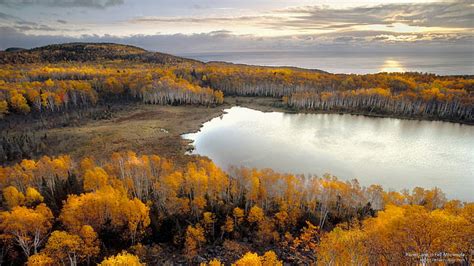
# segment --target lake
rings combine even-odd
[[[343,51],[336,52],[330,51],[269,51],[265,52],[225,52],[186,54],[179,54],[182,56],[207,62],[210,61],[222,61],[255,65],[274,66],[293,66],[297,67],[319,69],[333,73],[358,74],[362,74],[384,72],[428,72],[443,75],[474,74],[474,53],[471,51],[462,51],[424,52],[420,51],[416,52],[387,53]]]
[[[278,112],[263,112],[241,107],[232,107],[223,115],[205,123],[199,132],[183,135],[187,139],[193,140],[194,149],[193,153],[207,156],[226,171],[231,165],[261,168],[271,168],[280,172],[300,174],[316,174],[321,176],[325,173],[330,173],[344,180],[357,178],[362,185],[379,184],[388,190],[412,189],[418,185],[425,188],[440,187],[449,197],[474,202],[474,126],[435,121],[422,121],[387,118],[376,118],[345,114],[290,114]]]

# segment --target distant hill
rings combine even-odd
[[[124,60],[144,62],[148,63],[167,64],[175,64],[188,62],[193,63],[200,63],[199,61],[156,52],[151,52],[134,46],[108,43],[67,43],[65,44],[56,44],[30,49],[14,48],[10,48],[5,51],[0,51],[0,64],[44,63],[73,62],[82,62],[106,60]]]
[[[239,63],[234,63],[222,61],[210,61],[206,63],[206,65],[215,66],[233,66],[237,67],[258,68],[263,68],[261,67],[268,69],[280,69],[284,68],[285,69],[289,69],[295,71],[309,72],[320,73],[330,73],[319,69],[309,68],[304,68],[292,66],[287,66],[283,65],[279,66],[269,66],[255,65]]]
[[[4,51],[0,51],[0,64],[48,63],[73,62],[88,62],[112,60],[119,60],[172,65],[183,63],[204,64],[203,62],[197,60],[185,58],[158,52],[151,52],[135,46],[111,43],[67,43],[63,44],[55,44],[31,49],[27,49],[15,47],[8,48]],[[308,69],[286,66],[277,67],[250,65],[216,61],[206,63],[208,65],[221,66],[251,67],[260,68],[260,67],[271,68],[285,68],[297,71],[306,71],[322,73],[328,73],[317,69]]]
[[[11,47],[4,50],[7,52],[14,52],[27,50],[27,49],[19,47]]]

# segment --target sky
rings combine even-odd
[[[300,0],[136,0],[0,0],[0,49],[11,47],[31,48],[53,43],[72,42],[114,42],[136,45],[149,50],[179,54],[207,52],[319,50],[351,51],[356,50],[381,51],[388,50],[429,51],[474,51],[474,2],[462,0],[447,1],[367,0],[356,1],[338,0]]]

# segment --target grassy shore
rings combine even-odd
[[[34,130],[35,136],[48,136],[41,140],[45,143],[35,157],[46,155],[54,156],[62,154],[70,154],[74,157],[92,156],[99,157],[108,156],[114,152],[127,150],[131,150],[141,153],[158,154],[172,159],[179,163],[186,163],[190,157],[184,155],[189,146],[189,141],[181,138],[182,134],[198,131],[204,122],[223,114],[225,109],[235,106],[241,106],[265,112],[274,111],[292,113],[297,111],[286,109],[278,99],[259,97],[226,97],[224,104],[216,107],[190,106],[169,106],[138,104],[123,105],[114,110],[111,117],[97,120],[91,119],[85,119],[79,123],[72,123],[66,126],[54,126],[50,128]],[[23,132],[29,130],[27,124],[21,127],[14,127],[10,133]],[[354,113],[360,115],[383,117],[394,117],[392,116],[374,115],[365,113]],[[322,112],[309,112],[313,113],[324,113]]]
[[[56,144],[51,146],[48,153],[54,155],[66,153],[76,157],[87,155],[100,156],[107,156],[114,152],[126,150],[131,150],[141,153],[154,153],[173,159],[178,162],[187,162],[185,152],[189,147],[189,141],[181,138],[182,134],[198,131],[204,122],[223,114],[225,109],[238,105],[263,111],[284,111],[283,108],[275,107],[277,100],[269,98],[254,98],[228,97],[225,103],[218,107],[184,106],[137,105],[128,107],[114,114],[112,119],[91,121],[78,126],[56,128],[44,130],[50,140]]]

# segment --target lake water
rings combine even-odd
[[[289,114],[277,112],[266,113],[242,107],[233,107],[226,110],[226,114],[206,122],[198,133],[184,134],[184,138],[193,140],[194,149],[193,153],[207,156],[224,169],[228,169],[230,165],[263,168],[271,168],[277,171],[298,174],[318,174],[330,173],[344,180],[357,178],[362,185],[379,184],[386,189],[400,190],[404,188],[411,189],[417,185],[426,188],[439,187],[451,198],[474,201],[474,126],[446,122],[405,120],[388,118],[374,118],[345,114]]]
[[[276,66],[293,66],[297,67],[319,69],[333,73],[360,74],[383,72],[427,72],[442,75],[474,74],[474,52],[470,51],[446,52],[422,52],[386,53],[364,52],[333,52],[327,51],[323,52],[295,51],[276,52],[270,51],[268,52],[225,52],[189,54],[180,54],[182,56],[207,62],[210,61],[222,61],[255,65]]]

